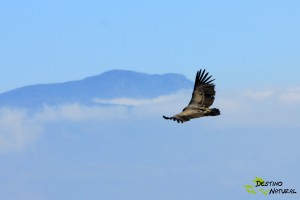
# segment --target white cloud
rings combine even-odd
[[[191,91],[189,90],[183,90],[174,94],[161,96],[154,98],[149,99],[141,98],[138,99],[134,98],[118,98],[108,99],[94,98],[93,101],[97,103],[110,104],[120,105],[133,106],[140,106],[154,104],[158,104],[175,101],[182,100],[183,98],[186,99],[186,97],[190,98],[191,96]]]
[[[95,99],[100,103],[114,104],[115,105],[106,107],[96,106],[87,106],[79,104],[74,104],[51,106],[45,106],[43,110],[29,114],[26,110],[7,108],[0,108],[0,152],[20,152],[35,143],[44,129],[46,124],[54,125],[58,122],[69,122],[74,123],[81,122],[83,126],[85,122],[95,121],[100,124],[115,121],[121,121],[125,120],[129,123],[133,122],[136,123],[136,119],[141,119],[146,118],[153,119],[157,119],[164,115],[170,116],[179,112],[187,105],[191,97],[191,90],[186,90],[173,94],[150,99],[131,99],[127,98],[107,99]],[[300,109],[300,89],[295,89],[277,90],[266,90],[254,92],[234,91],[218,91],[216,97],[213,107],[218,107],[221,111],[221,116],[214,118],[210,118],[209,123],[221,127],[238,127],[242,126],[251,127],[255,126],[268,127],[299,127],[298,118],[298,113],[294,111]],[[204,121],[193,121],[193,123],[201,123]],[[123,105],[127,105],[134,106],[129,108]]]
[[[299,104],[300,102],[300,88],[290,88],[283,91],[283,92],[279,97],[280,101],[285,104]]]
[[[35,142],[36,139],[41,130],[41,127],[29,118],[26,111],[24,110],[2,108],[0,111],[0,152],[11,152],[9,151],[17,152],[21,151],[30,144]]]
[[[274,95],[275,94],[275,90],[264,90],[262,91],[247,91],[243,94],[247,97],[249,97],[255,100],[259,101],[264,100]]]
[[[215,121],[222,126],[231,126],[262,127],[300,127],[297,119],[298,115],[295,110],[299,109],[300,104],[296,104],[298,95],[298,90],[282,90],[276,89],[278,90],[264,90],[253,92],[245,91],[247,92],[223,92],[215,101],[219,103],[221,109],[222,117]]]
[[[52,106],[46,106],[41,110],[30,114],[25,109],[4,108],[0,108],[0,153],[11,152],[19,152],[32,145],[38,139],[46,124],[54,125],[58,122],[74,122],[72,123],[80,122],[95,121],[98,123],[103,123],[120,120],[129,120],[154,115],[159,116],[163,114],[172,113],[180,111],[187,102],[190,97],[190,92],[182,91],[181,92],[174,94],[151,99],[118,99],[106,100],[106,103],[121,104],[107,107],[97,106],[87,106],[79,104],[71,104]],[[129,108],[123,105],[127,105],[136,106],[133,108]]]
[[[125,116],[128,111],[127,107],[121,106],[104,107],[96,106],[87,106],[75,103],[76,104],[69,104],[54,106],[44,106],[44,109],[40,112],[39,112],[34,115],[34,119],[37,121],[44,122],[53,122],[63,120],[65,120],[73,122],[85,121],[90,120],[100,120],[105,121],[114,119],[121,119]]]
[[[188,105],[189,102],[191,97],[191,90],[183,90],[174,94],[162,96],[150,99],[141,99],[125,98],[103,99],[95,98],[94,101],[98,103],[102,103],[116,105],[120,105],[133,106],[130,113],[126,113],[128,117],[143,117],[151,115],[161,116],[162,115],[172,115],[182,111],[183,108]]]
[[[164,101],[164,99],[163,98],[145,99],[141,99],[125,98],[121,98],[107,99],[95,98],[93,101],[97,103],[108,104],[124,105],[129,106],[139,106],[147,104],[155,103],[159,103]]]

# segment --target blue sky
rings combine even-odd
[[[0,93],[25,85],[59,82],[79,79],[114,69],[126,69],[155,74],[172,72],[184,74],[193,81],[196,70],[204,66],[216,79],[217,94],[214,106],[220,108],[222,114],[218,117],[194,120],[182,125],[163,120],[161,116],[174,114],[182,109],[190,98],[191,91],[181,91],[177,93],[152,99],[107,99],[107,103],[132,104],[132,109],[120,106],[105,108],[77,104],[46,106],[40,111],[0,107],[0,198],[6,200],[96,199],[121,200],[148,199],[166,200],[220,199],[226,197],[233,199],[266,199],[260,194],[254,196],[247,193],[243,185],[248,184],[257,176],[267,180],[284,181],[284,187],[297,189],[298,195],[287,196],[291,199],[299,199],[300,187],[299,176],[300,156],[298,111],[300,107],[300,47],[300,1],[295,1],[150,1],[31,1],[3,0],[0,5]],[[274,196],[269,199],[282,199],[284,196]]]
[[[150,73],[162,73],[171,72],[182,73],[192,80],[196,71],[201,67],[208,68],[217,78],[221,85],[225,87],[250,86],[294,84],[299,80],[299,53],[300,18],[298,12],[300,5],[298,1],[187,1],[110,1],[30,1],[2,1],[0,8],[1,25],[0,40],[1,46],[0,50],[1,82],[0,92],[6,91],[29,84],[58,82],[83,78],[87,76],[98,74],[111,69],[128,69]],[[253,79],[257,80],[254,84]]]

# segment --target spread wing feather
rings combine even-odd
[[[187,108],[194,108],[203,107],[207,108],[211,106],[213,104],[215,97],[215,85],[212,83],[215,79],[210,80],[211,76],[207,77],[209,72],[205,73],[205,68],[203,71],[201,70],[197,72],[195,79],[194,89],[193,92],[192,97]]]

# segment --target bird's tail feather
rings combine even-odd
[[[212,108],[210,112],[204,115],[207,116],[217,116],[221,114],[219,109],[215,108]]]

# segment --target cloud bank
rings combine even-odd
[[[59,122],[82,123],[94,121],[101,126],[101,123],[116,122],[125,120],[129,123],[135,123],[134,120],[146,118],[151,119],[161,118],[162,115],[172,115],[181,111],[189,102],[191,95],[191,90],[184,90],[172,95],[162,96],[151,99],[135,99],[125,98],[103,99],[95,98],[93,102],[109,104],[112,105],[107,107],[99,106],[89,106],[78,104],[72,104],[52,106],[45,106],[42,110],[31,113],[27,109],[5,108],[0,108],[0,153],[11,152],[20,152],[29,147],[33,146],[38,139],[40,134],[44,134],[45,124],[56,126],[54,124]],[[210,126],[219,127],[294,127],[299,128],[298,118],[296,110],[300,110],[300,88],[288,88],[283,90],[275,89],[271,89],[256,91],[251,90],[243,91],[218,91],[215,102],[213,106],[221,109],[221,116],[214,118],[214,120],[209,120]],[[195,120],[187,123],[201,123]]]
[[[37,121],[28,116],[26,111],[21,109],[16,109],[2,108],[0,111],[0,152],[12,151],[19,152],[29,145],[35,142],[38,136],[41,131],[42,127],[38,125]]]

